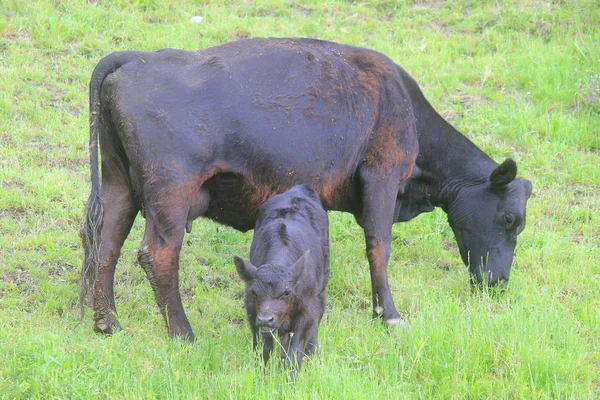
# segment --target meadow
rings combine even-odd
[[[600,11],[596,0],[396,1],[287,0],[193,1],[131,0],[100,1],[0,0],[0,399],[148,398],[359,399],[599,399],[600,393]],[[533,193],[528,203],[527,226],[519,238],[508,291],[500,296],[471,292],[467,273],[444,213],[440,209],[394,227],[389,273],[396,306],[411,325],[406,329],[388,329],[371,317],[370,281],[362,231],[349,214],[330,213],[332,272],[327,310],[320,329],[320,353],[306,361],[295,385],[273,362],[263,371],[251,346],[251,337],[243,307],[243,286],[233,266],[233,255],[247,256],[253,232],[242,233],[206,220],[195,221],[193,231],[185,237],[180,270],[183,301],[198,340],[192,344],[169,339],[149,284],[135,258],[145,222],[139,216],[125,245],[117,270],[115,289],[119,320],[124,329],[110,338],[93,334],[90,309],[80,325],[76,286],[84,253],[78,236],[89,191],[88,114],[88,83],[93,68],[102,57],[118,49],[154,50],[166,47],[194,50],[252,36],[312,37],[372,48],[390,56],[419,82],[427,98],[442,115],[496,161],[511,157],[519,164],[519,175],[533,181]]]

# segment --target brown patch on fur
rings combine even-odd
[[[165,229],[168,229],[180,221],[185,226],[190,209],[195,203],[196,197],[198,196],[204,182],[223,169],[216,167],[209,171],[205,172],[200,175],[191,177],[176,184],[166,185],[162,185],[157,181],[158,185],[162,186],[159,190],[157,196],[158,200],[153,202],[152,206],[161,223],[166,224]],[[181,216],[181,221],[178,220]]]
[[[244,188],[245,193],[248,199],[248,206],[247,215],[254,220],[255,220],[258,214],[258,210],[265,201],[274,195],[282,193],[289,189],[294,184],[286,185],[271,185],[263,183],[251,178],[248,178],[245,183]]]
[[[198,192],[200,186],[196,180],[190,180],[174,186],[162,187],[158,194],[158,200],[152,205],[160,223],[165,225],[164,228],[168,229],[177,223],[178,216],[187,215],[189,209],[192,201],[192,197]],[[182,218],[183,224],[187,221]]]
[[[277,318],[280,325],[285,325],[289,324],[289,315],[293,305],[288,301],[280,299],[268,298],[257,304],[256,314],[263,313],[270,313],[274,314]]]
[[[340,202],[347,198],[347,193],[350,186],[350,182],[354,168],[353,164],[348,164],[340,171],[335,170],[323,175],[312,182],[304,182],[313,188],[318,194],[325,209],[336,209],[340,207]],[[271,197],[284,192],[293,186],[303,182],[290,181],[285,184],[269,184],[252,177],[246,177],[243,190],[243,196],[248,199],[246,213],[248,218],[255,220],[258,214],[258,210],[263,203]]]
[[[140,247],[138,251],[138,262],[146,274],[148,280],[155,294],[157,304],[161,310],[164,308],[165,300],[160,294],[159,290],[157,277],[154,270],[152,256],[151,256],[149,247],[147,243],[143,243]]]
[[[357,74],[357,81],[360,86],[365,90],[366,96],[365,101],[369,100],[377,102],[379,94],[380,94],[382,89],[379,77],[376,76],[369,72],[359,71]]]
[[[338,203],[341,196],[342,191],[339,186],[334,183],[331,179],[327,179],[318,190],[319,196],[324,208],[329,209],[334,208],[334,205]]]
[[[178,284],[178,273],[181,245],[169,246],[151,246],[144,242],[138,251],[138,261],[140,265],[145,272],[147,277],[154,292],[157,304],[164,316],[165,312],[165,306],[167,303],[167,295],[164,291],[165,288],[177,288]]]
[[[386,79],[396,74],[392,61],[385,56],[376,52],[363,49],[353,49],[345,52],[343,55],[353,66],[356,66],[357,71],[356,82],[364,89],[369,100],[376,101],[383,91],[382,79]]]
[[[180,252],[181,245],[174,246],[150,246],[150,258],[152,261],[154,272],[159,280],[162,275],[171,276],[172,269],[178,269]]]
[[[392,74],[394,72],[393,63],[389,58],[382,54],[371,50],[363,49],[351,49],[344,52],[343,56],[354,64],[360,69],[364,71],[370,71],[380,76]]]
[[[367,165],[381,169],[384,173],[389,174],[398,166],[407,161],[407,152],[402,148],[398,142],[398,135],[406,134],[396,127],[388,123],[384,123],[373,135],[373,138],[365,155],[364,160]]]
[[[372,246],[367,249],[367,255],[369,260],[371,264],[371,268],[375,267],[377,269],[386,267],[386,257],[385,246],[382,240],[376,240],[372,245]]]
[[[213,66],[226,70],[226,64],[224,60],[220,57],[215,55],[209,57],[204,61],[204,65]]]
[[[314,188],[318,193],[324,208],[330,210],[338,209],[342,206],[341,202],[347,200],[349,188],[350,190],[351,172],[348,170],[350,165],[345,167],[343,171],[337,172],[331,172],[323,177],[320,183]]]

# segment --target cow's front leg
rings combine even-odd
[[[174,217],[167,219],[168,223],[162,222],[148,214],[143,243],[138,252],[138,259],[141,266],[144,270],[153,289],[157,303],[167,326],[170,337],[181,337],[193,341],[194,335],[183,308],[179,290],[179,259],[186,222],[185,217],[181,218]]]
[[[357,220],[364,230],[366,245],[366,250],[369,263],[372,288],[373,315],[381,317],[386,325],[403,325],[404,323],[396,309],[388,283],[387,267],[390,255],[391,232],[392,228],[395,203],[398,193],[400,178],[382,178],[374,174],[362,171],[361,177],[363,192],[362,200],[363,205],[361,214],[357,215]]]
[[[394,304],[388,282],[387,267],[390,254],[390,248],[391,234],[373,233],[365,230],[365,236],[368,260],[369,260],[372,289],[373,313],[374,317],[382,317],[385,324],[392,325],[397,325],[402,323],[400,316]]]

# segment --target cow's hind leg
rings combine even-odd
[[[103,177],[102,194],[104,212],[98,262],[99,266],[93,292],[94,328],[95,332],[111,334],[121,328],[116,317],[116,310],[113,287],[115,270],[123,243],[130,231],[138,211],[138,207],[134,201],[129,186],[123,181],[110,179],[111,173],[106,171]]]
[[[153,202],[147,202],[146,213],[146,227],[143,242],[138,253],[138,260],[145,272],[154,292],[156,300],[171,337],[178,336],[193,341],[194,335],[184,310],[179,290],[179,265],[180,253],[191,206],[207,209],[205,205],[198,205],[196,200],[199,192],[195,192],[196,197],[190,196],[189,186],[183,185],[175,187],[166,187],[159,191],[161,197]],[[208,197],[204,193],[203,200],[208,201]]]

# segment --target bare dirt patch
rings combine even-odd
[[[36,286],[36,280],[32,277],[30,272],[26,269],[18,266],[13,272],[5,272],[2,276],[4,282],[15,285],[17,288],[30,290]]]
[[[121,272],[123,273],[117,273],[115,277],[115,283],[119,284],[120,285],[131,286],[141,284],[145,281],[144,280],[143,276],[132,273],[125,271]]]
[[[0,186],[4,188],[11,189],[23,190],[24,188],[24,184],[20,182],[16,182],[11,180],[5,180],[1,182],[0,181]]]
[[[48,274],[49,280],[54,283],[64,282],[68,280],[67,278],[69,274],[74,273],[78,269],[75,265],[68,263],[63,263],[65,264],[50,266],[49,264]]]
[[[484,97],[479,95],[473,94],[459,93],[458,96],[461,100],[461,103],[465,105],[466,107],[471,108],[476,105],[482,104],[484,105],[489,104],[489,101]]]
[[[206,287],[212,287],[221,289],[222,288],[226,288],[230,286],[231,285],[231,281],[229,278],[220,276],[211,276],[205,275],[207,276],[200,276],[199,279]]]
[[[307,7],[301,6],[296,6],[293,10],[293,15],[298,16],[309,17],[312,15],[313,11],[313,9]]]
[[[440,32],[445,34],[449,34],[454,32],[454,29],[448,25],[443,23],[438,20],[433,25],[434,29]]]
[[[23,208],[18,208],[14,209],[0,210],[0,219],[12,219],[19,220],[25,216],[26,212]]]
[[[442,3],[443,5],[444,1],[440,0],[435,0],[433,1],[423,1],[415,2],[412,6],[413,8],[418,9],[439,9]]]
[[[2,35],[1,35],[6,41],[9,44],[26,43],[30,41],[30,35],[27,31],[19,29],[20,30],[18,30],[14,32],[9,32]]]

